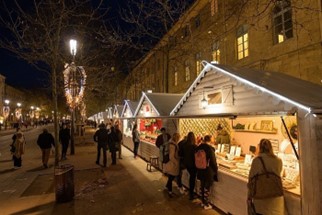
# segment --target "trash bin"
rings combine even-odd
[[[60,203],[63,202],[67,202],[73,200],[74,194],[74,166],[69,164],[65,164],[55,168],[55,188],[56,198],[56,202]]]

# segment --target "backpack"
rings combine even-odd
[[[248,184],[249,191],[250,195],[251,198],[258,199],[262,199],[276,197],[283,196],[283,189],[281,177],[272,172],[267,171],[263,160],[260,156],[259,158],[262,164],[264,171],[264,173],[257,174],[251,178]]]
[[[209,159],[207,162],[207,158],[206,153],[204,149],[199,149],[195,152],[194,157],[195,155],[195,165],[197,169],[206,169],[209,165]]]

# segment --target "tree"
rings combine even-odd
[[[9,1],[1,0],[1,15],[0,19],[1,31],[4,33],[0,40],[0,47],[8,50],[20,58],[35,66],[39,70],[48,73],[51,79],[51,88],[55,122],[55,135],[56,147],[58,147],[58,130],[57,113],[58,107],[57,98],[63,96],[63,87],[62,72],[65,63],[72,61],[68,45],[69,39],[73,38],[79,41],[80,46],[75,60],[78,65],[84,65],[88,74],[88,89],[96,89],[99,93],[105,91],[104,84],[97,82],[113,81],[109,79],[113,74],[109,70],[103,69],[106,65],[110,65],[112,57],[118,45],[115,41],[115,37],[109,29],[107,20],[108,10],[103,3],[103,0],[96,1],[84,0],[59,1],[47,0],[35,0],[31,2],[17,1]],[[59,156],[56,152],[55,161],[55,166],[59,166]]]

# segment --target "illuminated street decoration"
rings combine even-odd
[[[71,109],[74,109],[81,104],[84,95],[86,80],[86,73],[83,67],[81,66],[76,66],[74,62],[73,61],[70,65],[68,64],[64,67],[67,68],[63,71],[64,79],[64,86],[66,99],[68,104]]]

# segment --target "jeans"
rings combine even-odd
[[[175,178],[177,176],[168,175],[168,180],[166,186],[169,192],[172,192],[172,182]]]
[[[195,186],[196,178],[197,171],[196,168],[190,168],[192,167],[188,168],[187,169],[188,173],[189,171],[189,197],[192,198],[193,198],[194,194],[194,190]]]
[[[69,143],[68,142],[66,143],[62,143],[62,153],[61,158],[66,158],[67,151]]]
[[[22,163],[22,158],[21,157],[17,158],[18,157],[14,156],[13,155],[14,167],[21,167]]]
[[[139,144],[141,142],[134,142],[134,157],[136,157],[138,152]]]
[[[48,162],[50,154],[51,148],[47,148],[49,149],[41,149],[42,151],[42,161],[43,165],[46,165],[47,167],[48,163]]]
[[[101,150],[102,150],[103,156],[103,165],[106,166],[107,161],[107,157],[106,153],[107,147],[104,143],[104,145],[102,144],[98,144],[97,147],[97,158],[96,162],[99,163],[100,161]]]

